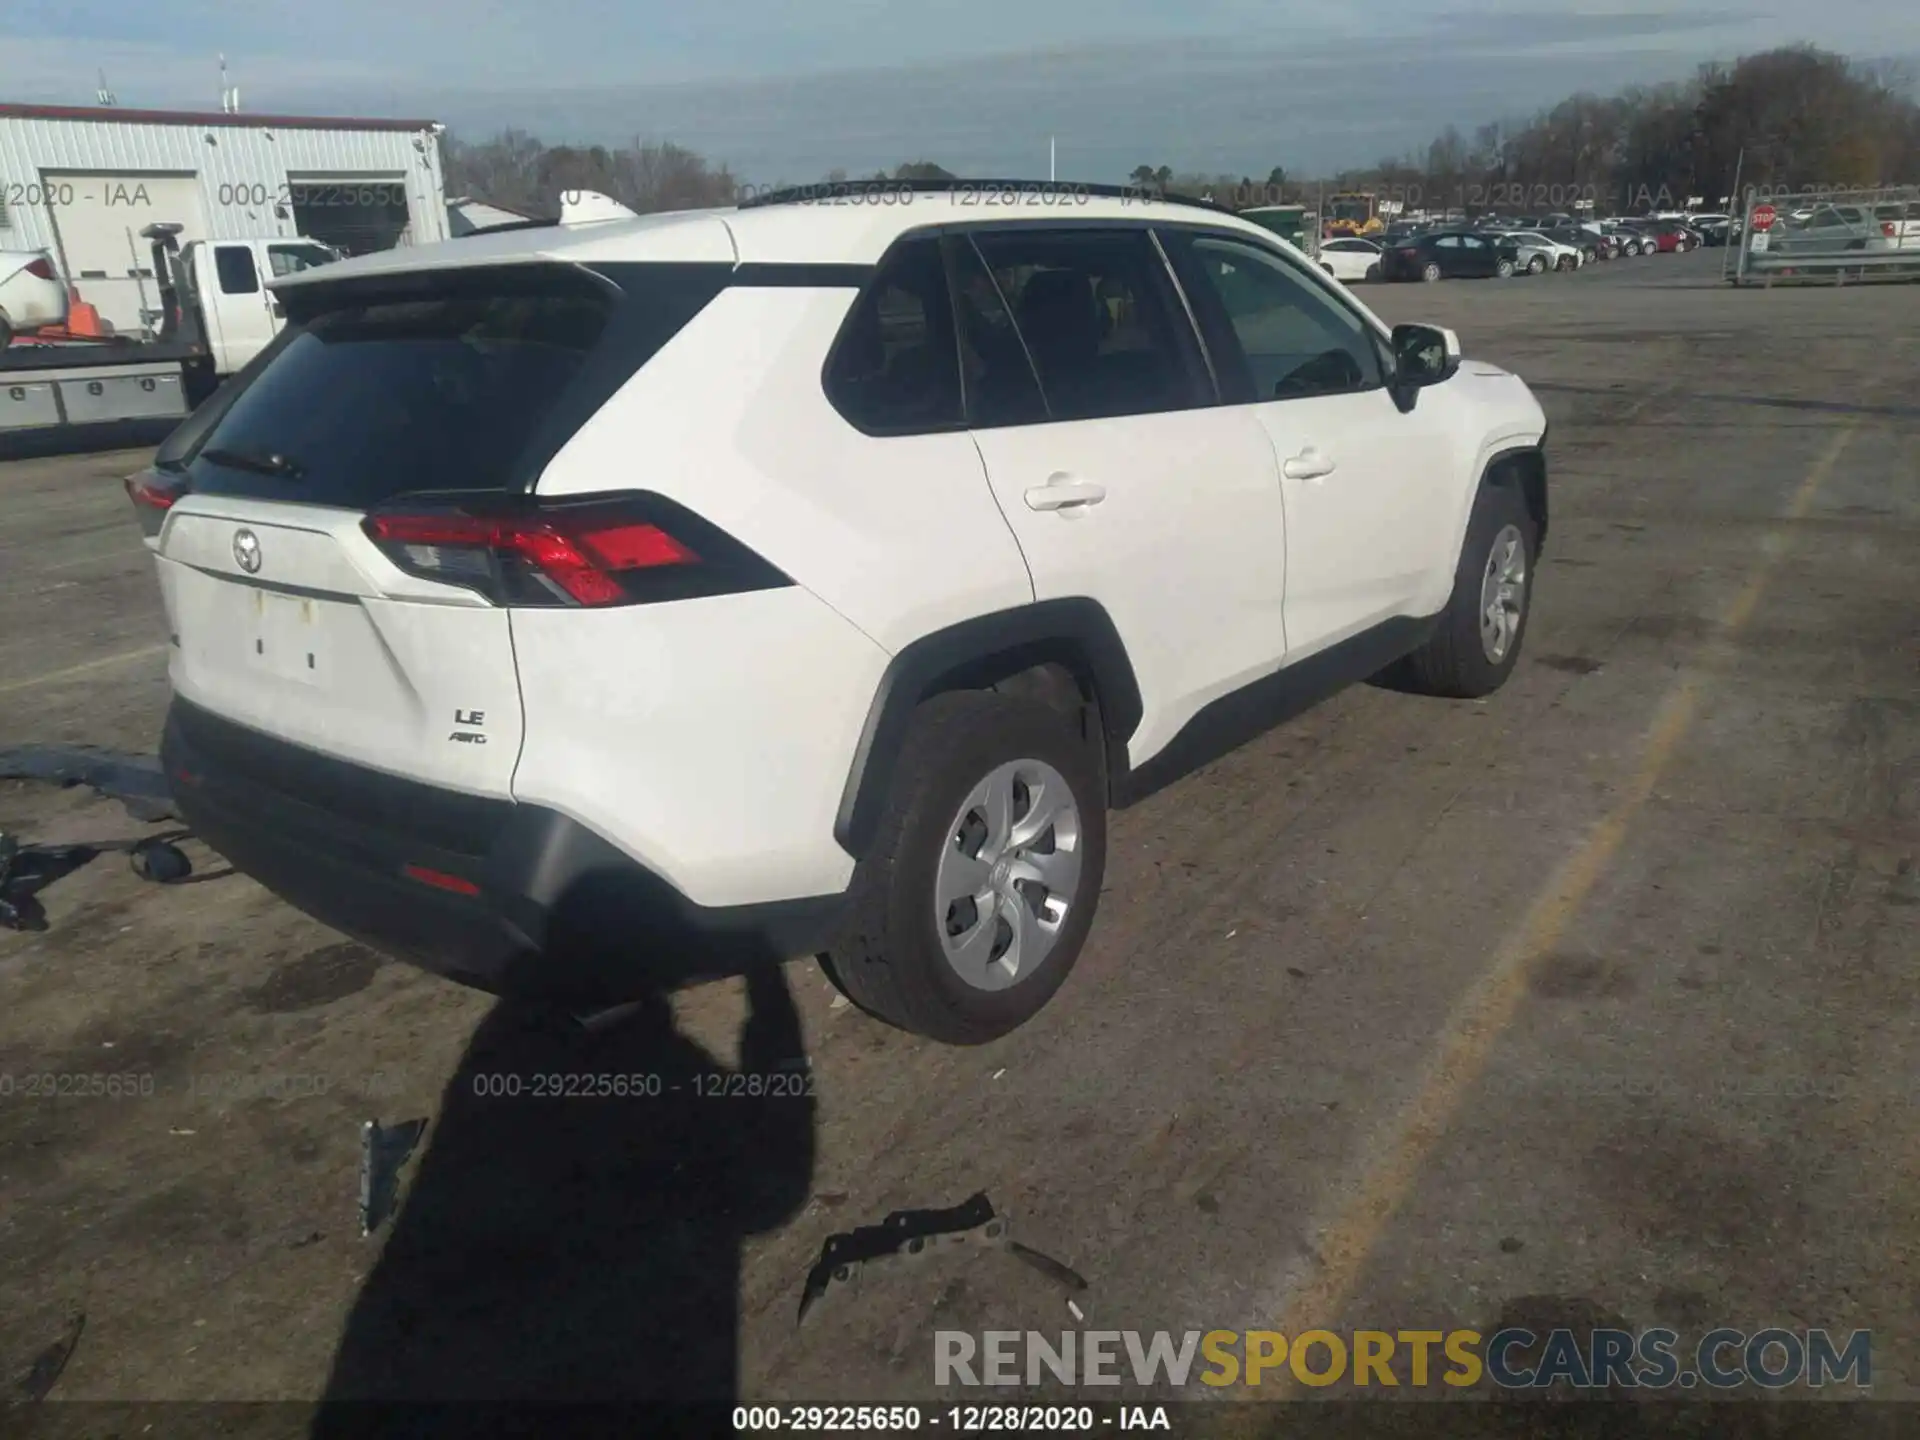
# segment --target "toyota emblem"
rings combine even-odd
[[[235,560],[244,572],[254,574],[260,570],[262,563],[261,547],[257,537],[250,529],[242,528],[235,533],[232,547]]]

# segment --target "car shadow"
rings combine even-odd
[[[750,970],[738,1062],[727,1066],[678,1030],[666,995],[640,1000],[604,1027],[502,1001],[479,1026],[451,1083],[393,1232],[349,1315],[310,1436],[542,1434],[546,1420],[529,1407],[669,1402],[671,1410],[605,1410],[606,1428],[625,1434],[727,1434],[738,1389],[738,1304],[742,1242],[794,1216],[809,1191],[814,1157],[814,1105],[797,1010],[780,967]],[[567,1433],[582,1433],[588,1411],[561,1417]]]

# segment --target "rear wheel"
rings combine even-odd
[[[915,714],[873,849],[856,870],[848,919],[824,960],[831,979],[864,1011],[907,1030],[950,1044],[981,1044],[1017,1028],[1041,1009],[1064,982],[1088,934],[1104,871],[1106,827],[1104,784],[1095,751],[1069,718],[1046,704],[970,690],[932,697]]]
[[[1497,262],[1496,269],[1496,275],[1503,279],[1511,277],[1515,272],[1515,266],[1512,260],[1502,259]]]
[[[1370,263],[1364,273],[1363,279],[1370,282],[1379,281],[1382,273],[1381,266],[1378,262]]]
[[[1536,254],[1528,261],[1527,268],[1529,273],[1536,275],[1544,272],[1547,267],[1547,263],[1544,256]]]
[[[1423,280],[1430,283],[1436,282],[1442,278],[1442,271],[1440,265],[1436,262],[1430,261],[1423,267],[1422,274]]]
[[[1518,486],[1485,483],[1477,497],[1457,566],[1454,590],[1431,638],[1403,662],[1403,677],[1409,688],[1432,695],[1456,698],[1480,698],[1502,687],[1519,656],[1530,609],[1533,564],[1538,544],[1537,529]]]

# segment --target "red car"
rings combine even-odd
[[[1696,241],[1691,231],[1682,224],[1667,222],[1648,227],[1643,232],[1655,240],[1659,253],[1683,253],[1695,247]]]

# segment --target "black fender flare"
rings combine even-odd
[[[1549,526],[1549,491],[1546,452],[1547,435],[1544,430],[1537,441],[1505,447],[1488,456],[1482,469],[1482,484],[1502,484],[1517,481],[1536,526],[1536,554],[1543,553]]]
[[[858,861],[875,838],[914,709],[928,696],[947,690],[985,687],[1038,664],[1066,664],[1098,707],[1109,784],[1127,772],[1127,742],[1141,721],[1143,706],[1137,680],[1116,626],[1104,607],[1089,597],[1069,597],[1043,601],[971,618],[921,637],[900,650],[888,664],[875,690],[847,777],[834,826],[835,840]]]

